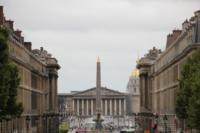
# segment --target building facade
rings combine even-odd
[[[93,118],[92,119],[96,118],[97,113],[96,112],[96,87],[93,88],[82,91],[68,93],[64,94],[65,93],[61,94],[58,95],[59,101],[60,113],[68,118],[79,119],[81,118],[83,122],[89,118]],[[122,125],[122,119],[126,116],[127,112],[126,113],[127,107],[127,95],[124,93],[109,89],[105,87],[101,87],[101,104],[100,108],[101,112],[101,115],[106,123],[109,118],[115,119],[115,126],[117,126],[117,124]],[[70,126],[81,126],[77,124],[79,123],[77,122],[74,124]],[[120,119],[121,123],[121,124],[117,123],[118,119]]]
[[[40,49],[32,49],[32,42],[25,42],[20,30],[15,30],[13,25],[13,21],[5,19],[2,6],[0,6],[0,26],[8,28],[9,36],[8,42],[9,50],[9,57],[11,62],[16,65],[19,71],[20,81],[20,85],[18,89],[17,101],[22,103],[23,107],[23,112],[20,117],[11,119],[12,120],[3,121],[0,123],[0,127],[1,133],[9,133],[13,132],[22,133],[58,133],[58,119],[57,88],[58,70],[60,67],[57,62],[56,58],[52,57],[48,52],[41,47]]]
[[[117,91],[112,90],[104,87],[101,87],[101,97],[102,97],[101,101],[101,105],[100,110],[101,108],[101,114],[104,116],[124,116],[126,113],[126,95]],[[93,88],[80,92],[75,93],[72,97],[72,109],[75,115],[80,116],[78,115],[84,116],[88,116],[90,117],[96,115],[96,92],[96,88]]]
[[[164,130],[164,124],[169,123],[171,124],[167,124],[167,130],[175,132],[180,128],[180,124],[176,117],[175,112],[175,105],[176,97],[178,89],[178,80],[181,75],[181,70],[185,62],[188,58],[196,49],[200,47],[200,11],[196,11],[192,17],[188,20],[182,23],[182,30],[173,30],[173,32],[167,36],[167,41],[165,50],[161,53],[162,52],[156,52],[155,57],[152,61],[148,55],[152,52],[150,51],[145,57],[141,58],[138,64],[138,68],[140,69],[140,81],[142,84],[140,88],[141,94],[141,111],[148,111],[159,115],[164,121],[160,119],[159,125],[160,129]]]
[[[91,117],[96,115],[100,113],[101,115],[108,116],[122,116],[126,115],[126,94],[124,93],[109,89],[101,86],[101,65],[99,57],[97,59],[96,67],[97,65],[96,72],[96,87],[82,91],[77,91],[70,94],[66,94],[66,95],[61,94],[59,99],[60,103],[59,106],[61,107],[60,111],[64,110],[67,108],[63,109],[67,104],[68,109],[67,110],[70,112],[74,112],[69,114],[71,114],[77,116]]]
[[[127,85],[127,92],[128,96],[127,99],[128,97],[127,102],[127,113],[129,114],[138,113],[140,110],[140,97],[139,82],[139,71],[138,69],[134,69],[132,72]]]
[[[62,115],[64,117],[72,116],[74,113],[72,107],[72,97],[74,93],[77,93],[72,91],[71,93],[59,93],[58,96],[59,111],[60,115]]]

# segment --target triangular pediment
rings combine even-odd
[[[91,96],[96,95],[96,87],[82,91],[78,92],[75,94],[73,95],[76,96],[88,96],[86,95]],[[101,95],[124,95],[124,93],[113,90],[103,87],[101,87]]]

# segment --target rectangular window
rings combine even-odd
[[[31,94],[31,104],[32,110],[36,110],[37,108],[37,93],[33,92]]]
[[[177,82],[178,78],[178,65],[175,65],[173,68],[173,82]]]

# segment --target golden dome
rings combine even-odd
[[[136,68],[132,71],[131,76],[134,77],[139,77],[139,70]]]

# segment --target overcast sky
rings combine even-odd
[[[34,49],[42,46],[57,58],[62,68],[59,72],[59,92],[68,92],[76,90],[81,90],[88,89],[95,86],[96,76],[96,60],[97,56],[100,56],[102,64],[102,85],[115,90],[124,91],[126,90],[126,86],[131,72],[135,66],[138,53],[141,56],[145,54],[148,50],[154,46],[163,49],[165,48],[166,36],[169,33],[174,29],[181,28],[181,25],[184,20],[192,16],[194,11],[200,9],[200,0],[0,0],[0,5],[4,5],[4,11],[7,19],[11,19],[15,21],[15,28],[22,30],[26,41],[32,41]]]

